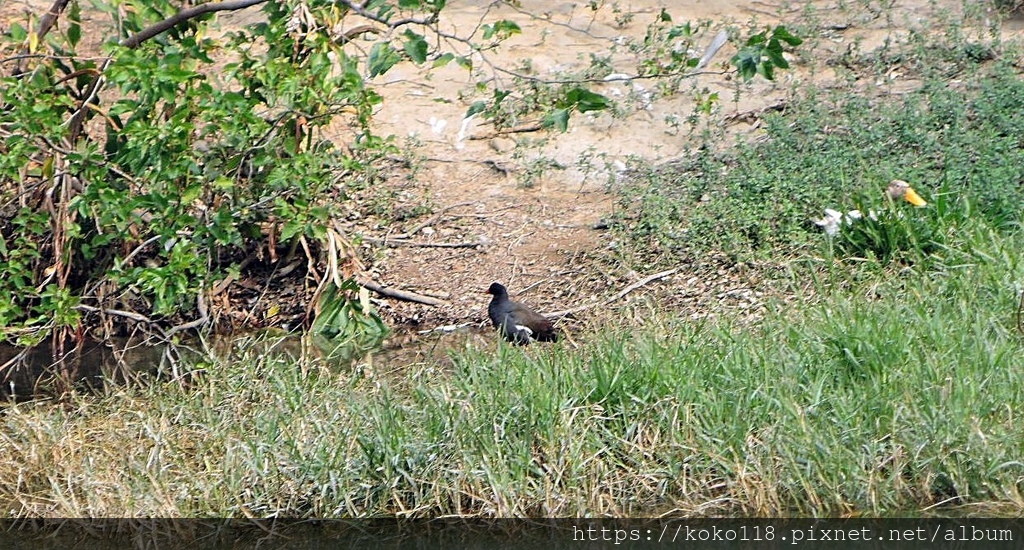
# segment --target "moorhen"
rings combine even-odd
[[[535,340],[553,342],[557,341],[558,335],[550,320],[522,304],[509,300],[507,290],[503,285],[493,282],[486,292],[493,296],[488,308],[489,317],[493,324],[506,340],[516,345],[525,345]]]

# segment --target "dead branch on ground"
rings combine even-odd
[[[449,305],[445,301],[411,292],[388,288],[378,284],[371,280],[361,277],[356,279],[360,285],[381,295],[401,300],[424,304],[432,306],[440,306]]]

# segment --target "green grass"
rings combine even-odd
[[[848,87],[825,91],[811,87],[802,89],[787,103],[786,114],[767,116],[763,139],[723,151],[715,137],[667,167],[639,167],[644,176],[623,187],[618,229],[624,240],[642,243],[637,252],[642,256],[650,250],[659,250],[668,262],[681,256],[699,257],[711,251],[725,251],[736,259],[768,258],[807,253],[821,243],[821,230],[810,221],[822,217],[825,207],[844,211],[884,209],[882,192],[892,179],[907,180],[935,205],[926,215],[934,222],[918,229],[947,229],[959,219],[983,219],[995,227],[1006,228],[1020,225],[1024,195],[1019,166],[1024,165],[1024,88],[1011,50],[996,62],[959,68],[952,83],[949,75],[923,71],[924,84],[916,91],[889,98],[871,91],[853,95]],[[919,235],[923,244],[946,244],[941,230],[935,235]]]

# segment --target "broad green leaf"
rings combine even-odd
[[[797,46],[803,43],[802,39],[792,34],[783,26],[777,26],[773,32],[773,37],[783,41],[792,46]]]
[[[432,66],[436,68],[442,66],[446,65],[452,61],[455,57],[451,52],[440,55],[434,62]]]
[[[487,109],[487,103],[484,101],[475,101],[470,107],[467,111],[465,118],[468,118],[474,115],[482,112]]]
[[[789,68],[789,64],[785,59],[781,48],[777,50],[771,49],[766,51],[768,58],[775,66],[780,68],[785,69]]]
[[[503,40],[509,37],[513,34],[521,33],[521,29],[515,22],[508,20],[500,20],[492,24],[487,24],[483,25],[483,39],[488,40],[496,36],[499,40]]]
[[[766,34],[763,32],[752,36],[747,40],[747,46],[757,46],[765,43],[767,40]]]
[[[17,23],[11,23],[9,29],[12,40],[18,42],[22,42],[26,39],[28,35],[28,31],[24,27]]]
[[[423,64],[426,60],[428,49],[428,45],[423,35],[420,35],[408,29],[403,33],[407,39],[404,45],[404,50],[411,60],[417,64]]]
[[[182,192],[181,199],[181,203],[185,205],[189,205],[198,198],[201,194],[203,189],[203,185],[192,185],[187,188]]]
[[[499,105],[503,100],[511,94],[511,91],[505,90],[495,89],[493,94],[495,106]]]
[[[554,128],[562,132],[566,131],[569,117],[569,109],[556,109],[545,116],[542,121],[542,125],[546,128]]]
[[[80,6],[78,1],[75,1],[71,4],[68,16],[69,21],[71,22],[68,28],[67,33],[68,40],[72,48],[76,47],[80,40],[81,36],[81,27],[80,23],[81,19],[81,13]]]
[[[570,105],[574,106],[581,112],[585,112],[608,109],[609,104],[608,98],[600,94],[595,93],[583,88],[576,88],[567,93],[567,99]]]
[[[749,81],[758,73],[759,55],[754,51],[746,47],[734,56],[730,61],[736,66],[741,78],[745,81]]]
[[[384,73],[391,68],[402,59],[399,55],[389,43],[381,42],[377,42],[371,50],[367,58],[367,67],[370,79]]]

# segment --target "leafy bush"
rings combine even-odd
[[[96,4],[111,17],[118,34],[101,45],[103,57],[85,56],[79,50],[85,33],[78,2],[71,3],[57,33],[43,26],[29,30],[15,23],[0,42],[0,50],[18,62],[13,72],[0,78],[0,195],[0,268],[11,275],[0,282],[0,324],[8,328],[2,337],[26,343],[44,337],[49,329],[79,325],[79,311],[136,311],[134,319],[180,321],[201,308],[197,297],[255,260],[294,254],[300,239],[313,254],[333,226],[334,211],[345,198],[344,186],[366,176],[362,166],[394,150],[391,143],[369,132],[372,110],[382,99],[365,84],[359,58],[344,47],[349,38],[336,32],[346,18],[361,17],[384,24],[411,14],[406,23],[431,24],[444,1],[377,2],[372,12],[350,3],[254,0],[247,5],[263,4],[263,20],[216,37],[205,3],[179,12],[179,20],[163,17],[178,10],[176,3],[127,1]],[[387,40],[378,41],[367,61],[369,74],[379,74],[405,58],[424,62],[426,44],[420,36],[409,32],[394,39],[405,46],[396,51]],[[325,129],[331,124],[348,127],[350,144],[344,148],[326,138]]]

